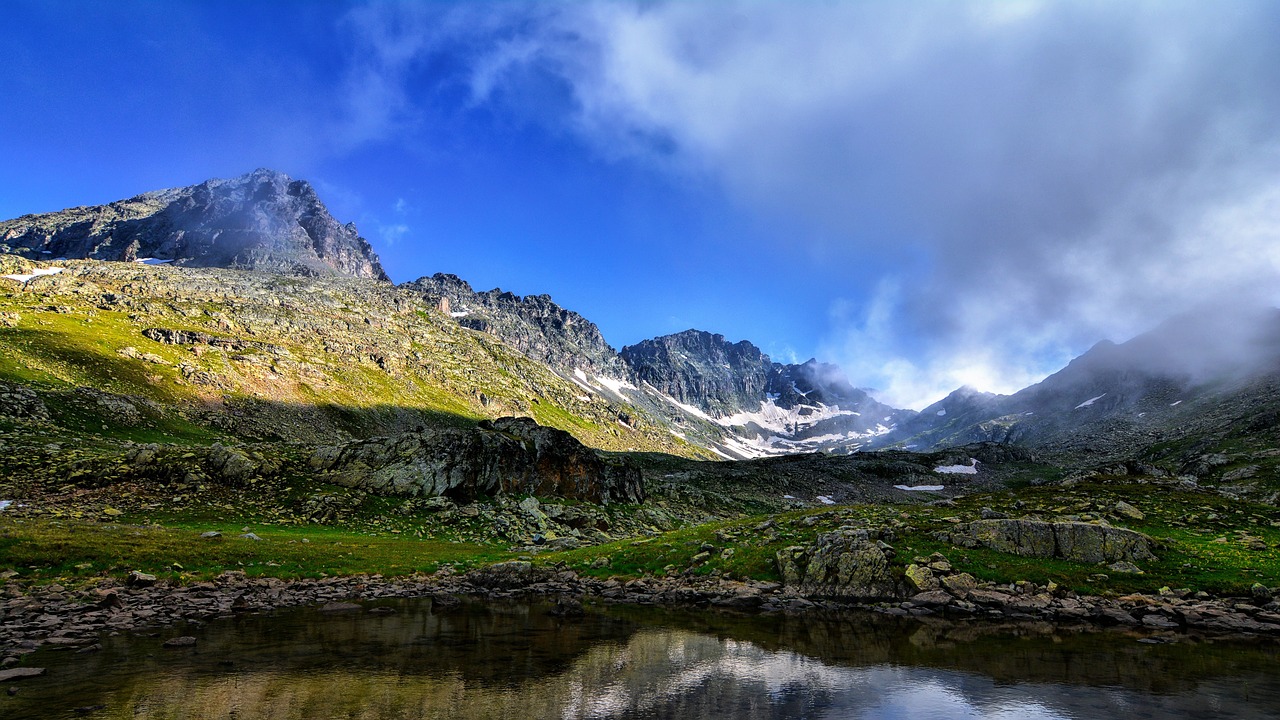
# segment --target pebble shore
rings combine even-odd
[[[1029,583],[1002,584],[980,583],[976,587],[922,592],[898,602],[865,603],[800,597],[777,583],[700,577],[648,577],[629,580],[588,578],[568,569],[542,568],[514,560],[464,575],[443,574],[397,579],[361,576],[286,581],[273,578],[250,578],[239,572],[227,572],[212,581],[176,586],[140,579],[131,584],[109,579],[89,588],[72,591],[58,585],[26,587],[10,581],[0,591],[0,680],[20,670],[11,680],[32,670],[23,666],[23,656],[41,647],[60,647],[79,653],[95,652],[106,635],[180,626],[190,633],[211,620],[309,605],[331,612],[359,611],[370,601],[395,598],[433,598],[446,604],[461,596],[480,598],[543,598],[557,601],[553,612],[570,615],[582,612],[582,601],[730,608],[742,611],[799,613],[858,608],[899,616],[936,617],[963,622],[1024,620],[1072,624],[1120,625],[1157,631],[1280,636],[1280,608],[1269,592],[1248,598],[1218,598],[1183,590],[1105,598],[1085,596]]]

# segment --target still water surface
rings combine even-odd
[[[584,618],[555,618],[543,604],[473,603],[442,607],[423,600],[389,603],[395,614],[326,614],[306,609],[215,622],[195,631],[166,630],[155,636],[107,638],[98,654],[39,651],[26,664],[50,669],[45,677],[22,681],[15,697],[0,696],[0,718],[258,719],[579,718],[830,718],[891,719],[976,718],[1008,720],[1168,718],[1280,718],[1280,645],[1273,641],[1197,641],[1145,645],[1134,635],[1111,631],[1069,631],[1042,626],[926,624],[861,614],[822,618],[773,617],[629,607],[592,608]],[[165,650],[159,644],[185,631],[201,638],[194,649]]]

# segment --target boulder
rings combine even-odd
[[[899,583],[891,570],[888,557],[879,543],[866,537],[866,533],[847,530],[839,530],[818,536],[810,547],[792,546],[777,552],[777,563],[785,585],[803,595],[846,598],[864,600],[892,599],[900,596]]]
[[[974,521],[959,527],[949,537],[950,542],[967,547],[984,547],[999,551],[1028,557],[1057,558],[1087,563],[1154,560],[1155,541],[1147,535],[1121,528],[1076,521],[1052,522],[1021,519],[992,519]]]
[[[531,584],[544,581],[550,578],[553,572],[545,568],[535,567],[529,562],[516,560],[498,563],[468,574],[468,580],[477,586],[493,590],[505,590],[521,588]]]
[[[935,576],[933,570],[926,566],[917,565],[913,563],[907,566],[904,576],[909,588],[919,592],[925,592],[935,590],[939,588],[939,581]]]

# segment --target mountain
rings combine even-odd
[[[271,170],[262,169],[228,180],[213,179],[188,187],[155,191],[100,206],[70,208],[57,212],[27,215],[0,223],[0,252],[20,254],[35,260],[55,258],[158,262],[195,267],[228,267],[307,276],[341,276],[389,280],[373,250],[353,224],[342,224],[332,217],[309,183]]]
[[[863,391],[852,386],[837,367],[812,360],[802,364],[777,364],[749,341],[729,342],[722,336],[695,329],[626,346],[620,353],[640,383],[734,431],[740,443],[762,454],[820,451],[850,451],[887,432],[912,413],[891,408],[872,399]]]
[[[1155,328],[1121,344],[1102,341],[1041,382],[1004,397],[962,388],[901,424],[878,443],[922,450],[989,441],[1012,443],[1043,449],[1066,459],[1088,455],[1097,458],[1126,456],[1139,448],[1208,430],[1209,426],[1232,422],[1221,413],[1234,407],[1238,415],[1270,405],[1269,394],[1258,389],[1280,371],[1280,311],[1268,308],[1207,306],[1168,319]]]

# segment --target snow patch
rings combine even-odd
[[[752,424],[781,435],[789,436],[794,434],[798,425],[810,426],[827,419],[842,416],[859,415],[855,411],[841,411],[838,405],[829,406],[823,405],[799,405],[791,409],[780,408],[772,399],[766,399],[756,412],[740,412],[714,421],[725,427],[743,426]],[[808,410],[809,414],[801,415],[801,410]]]
[[[690,414],[701,419],[714,422],[712,418],[700,409],[694,406],[683,403],[670,396],[658,390],[650,384],[646,383],[648,389],[673,405]]]
[[[632,390],[638,389],[635,386],[625,381],[597,375],[595,379],[600,384],[606,387],[619,396],[628,401],[630,401],[629,397],[620,391],[624,388]]]
[[[1091,406],[1098,400],[1106,396],[1107,393],[1103,393],[1103,394],[1089,399],[1081,403],[1072,409],[1079,409]]]
[[[945,408],[936,412],[936,415],[940,417],[946,416],[947,412]]]
[[[161,259],[148,257],[146,258],[138,258],[134,260],[134,263],[153,266],[166,264],[174,262],[172,259]]]
[[[10,500],[0,500],[0,512],[12,505],[14,501]]]
[[[1174,402],[1170,405],[1171,407],[1176,406],[1182,403],[1184,401],[1180,400],[1179,400]]]
[[[918,485],[914,486],[900,485],[895,485],[894,488],[905,491],[923,491],[932,492],[944,490],[944,485]]]
[[[820,495],[816,499],[825,505],[833,505],[837,503],[833,500],[830,496]]]
[[[945,466],[938,466],[934,468],[934,473],[949,474],[977,474],[977,460],[974,458],[970,458],[970,465],[964,465],[960,464]]]
[[[784,494],[786,495],[782,495],[783,499],[797,499],[793,496],[788,494]]]
[[[50,268],[34,268],[30,274],[7,274],[0,277],[2,277],[20,282],[25,284],[36,277],[50,275],[57,275],[65,270],[61,267],[52,267]]]
[[[451,317],[456,318],[464,317],[470,315],[472,311],[466,310],[461,310],[459,311],[452,311],[449,313]]]

